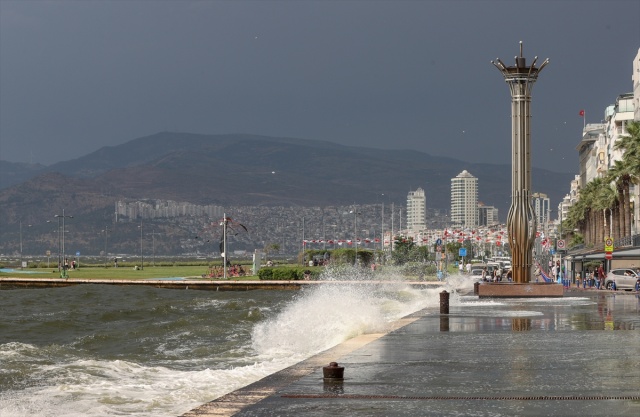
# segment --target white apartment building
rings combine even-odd
[[[426,229],[426,196],[424,191],[421,187],[416,190],[409,192],[407,198],[406,218],[407,220],[407,229],[413,231],[418,231]]]
[[[604,118],[602,123],[585,125],[580,143],[576,148],[579,154],[580,166],[580,173],[571,184],[571,192],[567,197],[570,205],[575,203],[579,195],[579,190],[595,178],[604,177],[609,169],[614,166],[615,162],[622,159],[623,154],[621,150],[615,150],[614,147],[619,138],[628,134],[626,127],[631,120],[640,121],[640,47],[633,61],[633,70],[632,74],[633,92],[619,95],[615,103],[606,107],[604,111]],[[640,233],[640,200],[638,187],[632,185],[630,189],[630,198],[633,208],[632,234]],[[565,207],[562,203],[559,207]]]
[[[451,221],[454,226],[461,227],[476,227],[478,224],[478,179],[465,170],[464,170],[454,178],[451,179]]]
[[[606,144],[609,158],[607,162],[607,168],[611,168],[617,160],[622,160],[622,150],[614,150],[614,146],[620,137],[628,134],[626,130],[626,125],[629,121],[633,121],[634,116],[633,101],[633,93],[621,94],[616,100],[616,103],[613,109],[613,113],[604,120],[607,122],[606,137]]]
[[[602,123],[597,124],[588,124],[584,127],[581,141],[576,148],[579,156],[580,187],[584,187],[589,182],[598,177],[602,177],[606,171],[606,140],[605,135],[606,125]]]

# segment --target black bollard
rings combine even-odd
[[[445,290],[440,293],[440,314],[449,314],[449,293]]]
[[[323,367],[323,372],[324,380],[329,382],[334,381],[342,381],[344,374],[344,367],[338,366],[338,363],[332,362],[327,366]]]
[[[480,282],[475,282],[474,285],[474,295],[478,295],[479,294],[479,290]]]

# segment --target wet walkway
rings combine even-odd
[[[640,297],[637,293],[598,291],[569,291],[564,298],[480,300],[472,295],[451,300],[450,314],[441,316],[437,310],[424,310],[394,323],[389,333],[360,336],[300,363],[193,410],[184,416],[418,416],[422,415],[535,416],[583,416],[640,415]],[[322,368],[333,361],[344,367],[344,381],[324,382]]]

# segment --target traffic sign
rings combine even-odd
[[[606,237],[605,240],[605,252],[613,252],[614,248],[614,243],[612,238],[610,237]]]
[[[441,244],[442,246],[442,241],[439,237],[436,241],[436,245],[440,246]]]
[[[466,256],[467,252],[466,248],[460,248],[459,251],[459,256],[464,257]]]
[[[613,254],[611,253],[606,253],[605,255],[605,259],[609,260],[613,259]]]
[[[565,247],[565,240],[561,239],[560,238],[557,242],[557,247],[560,251],[560,249],[564,249]]]

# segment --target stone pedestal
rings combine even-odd
[[[481,283],[478,288],[478,294],[479,298],[523,298],[546,297],[563,297],[563,292],[564,288],[561,284],[553,283],[538,283],[534,282],[526,283],[501,282],[499,283]]]

